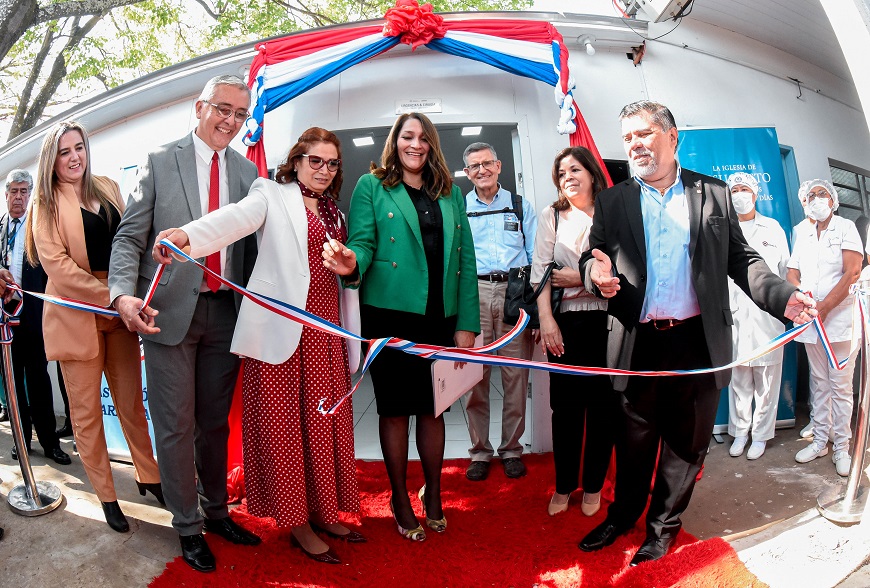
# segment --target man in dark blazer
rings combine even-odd
[[[36,429],[37,437],[47,457],[62,465],[71,464],[71,458],[61,449],[56,429],[56,420],[54,412],[52,386],[48,374],[42,326],[43,301],[30,296],[25,302],[20,317],[20,325],[14,328],[11,348],[13,373],[20,420],[27,451],[29,452],[32,429]],[[48,278],[41,266],[33,267],[28,263],[24,254],[24,224],[26,219],[27,205],[33,186],[31,174],[24,169],[15,169],[6,178],[6,199],[8,212],[0,218],[0,260],[4,269],[10,270],[13,278],[24,290],[44,293]],[[25,448],[12,448],[12,459],[18,459],[17,453]],[[5,307],[10,311],[17,305],[17,301],[10,301]]]
[[[611,322],[608,343],[608,367],[645,371],[706,368],[724,365],[732,360],[731,324],[727,279],[729,275],[762,309],[779,318],[805,323],[815,315],[814,302],[769,270],[762,257],[746,243],[724,182],[681,168],[676,159],[678,132],[671,112],[662,105],[644,100],[626,106],[620,114],[624,143],[635,177],[600,193],[596,199],[589,249],[579,260],[587,289],[608,300]],[[613,377],[614,390],[619,393],[623,420],[617,442],[615,499],[604,522],[587,535],[578,546],[585,551],[594,551],[609,545],[633,527],[647,503],[653,478],[655,482],[646,519],[646,539],[631,561],[631,566],[664,557],[681,527],[680,516],[687,507],[712,434],[720,389],[729,384],[730,369],[711,374],[673,377]]]
[[[138,188],[130,197],[112,247],[109,276],[110,298],[129,330],[141,333],[143,340],[149,400],[163,494],[180,537],[183,559],[197,571],[214,571],[215,559],[202,535],[202,529],[237,544],[256,545],[261,539],[234,523],[228,515],[226,482],[228,419],[240,362],[229,350],[241,299],[214,280],[205,281],[202,271],[192,264],[167,265],[151,307],[142,308],[143,299],[157,267],[150,253],[158,232],[185,224],[222,205],[240,201],[258,175],[254,164],[228,146],[248,116],[251,93],[242,80],[234,76],[219,76],[209,81],[195,104],[198,125],[192,133],[149,154],[141,173]],[[257,249],[255,235],[230,246],[206,260],[207,267],[215,267],[226,279],[245,284],[252,271]]]

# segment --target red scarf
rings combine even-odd
[[[331,197],[325,194],[319,194],[311,190],[297,179],[297,183],[304,197],[316,198],[318,203],[318,211],[321,221],[325,227],[328,238],[338,240],[342,243],[346,243],[347,239],[347,228],[342,215],[335,202]]]

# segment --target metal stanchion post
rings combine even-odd
[[[24,482],[16,486],[9,492],[7,500],[11,511],[24,516],[38,516],[52,511],[59,506],[63,498],[60,489],[55,485],[49,482],[35,482],[27,450],[28,445],[24,439],[21,425],[15,386],[11,354],[11,342],[5,342],[0,345],[2,352],[10,422],[15,443],[18,450],[18,459]]]
[[[824,518],[841,523],[854,523],[860,521],[866,505],[868,495],[867,488],[861,485],[868,439],[868,417],[870,406],[870,338],[865,327],[863,337],[860,399],[855,432],[853,439],[853,455],[849,477],[845,486],[833,486],[826,489],[817,497],[818,509]],[[870,308],[870,281],[860,281],[857,295],[865,303],[863,308]],[[863,317],[866,322],[870,317]]]

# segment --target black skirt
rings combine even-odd
[[[431,372],[432,361],[394,349],[384,348],[372,364],[369,370],[372,379],[378,415],[389,417],[434,414],[434,399]],[[396,337],[418,343],[448,346],[454,346],[453,338],[456,328],[457,316],[445,317],[433,313],[425,315],[361,305],[362,331],[367,338]]]

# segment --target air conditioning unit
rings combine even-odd
[[[693,0],[630,0],[625,2],[626,6],[626,13],[633,16],[644,17],[650,21],[656,23],[673,19],[683,11]]]

